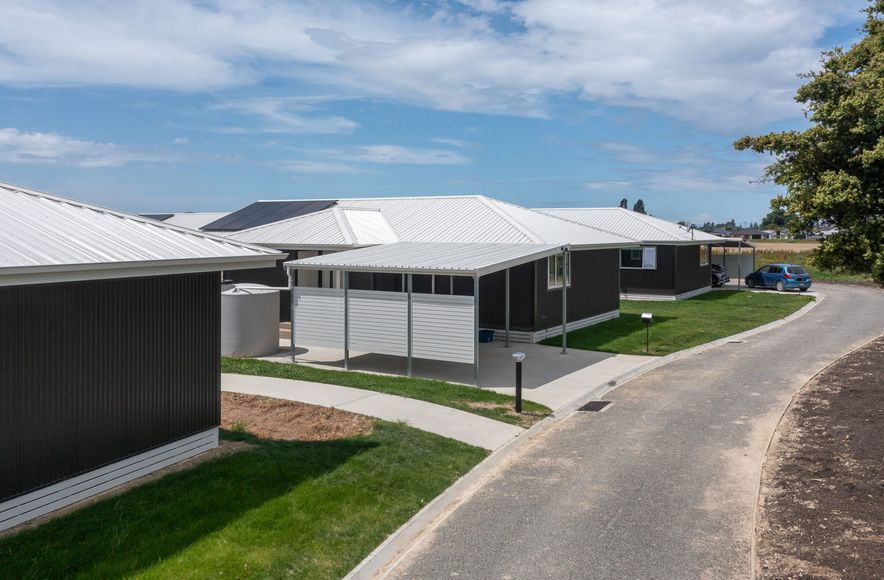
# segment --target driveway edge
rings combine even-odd
[[[431,501],[409,520],[394,532],[345,576],[345,580],[365,580],[385,577],[407,554],[416,542],[430,534],[461,504],[468,499],[506,462],[510,455],[529,444],[535,437],[561,421],[585,404],[646,373],[685,357],[714,348],[735,340],[741,340],[784,325],[805,315],[825,299],[826,295],[819,293],[813,301],[786,317],[746,331],[661,357],[622,375],[586,395],[558,408],[548,417],[533,426],[492,453],[438,496]]]

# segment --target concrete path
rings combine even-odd
[[[767,445],[781,415],[798,388],[825,365],[884,331],[884,292],[868,288],[829,286],[820,289],[828,298],[801,318],[745,340],[689,355],[622,385],[605,397],[613,402],[604,413],[576,412],[529,443],[519,454],[510,458],[483,486],[457,503],[450,515],[402,558],[390,574],[424,578],[454,577],[477,578],[751,578],[752,570],[751,550],[758,483]]]
[[[221,374],[222,390],[289,400],[339,409],[392,421],[403,421],[416,428],[491,450],[497,449],[525,430],[522,428],[444,406],[403,397],[354,388],[303,381],[235,374]]]
[[[536,387],[523,389],[523,398],[545,405],[555,411],[598,390],[606,385],[615,384],[616,379],[635,371],[645,365],[659,359],[656,357],[617,354],[609,355],[595,363]],[[490,389],[497,392],[515,396],[515,387],[498,387]],[[581,351],[572,348],[568,356]],[[557,355],[561,361],[562,355]]]

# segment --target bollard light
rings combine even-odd
[[[523,352],[516,352],[511,354],[516,366],[516,394],[515,409],[516,413],[522,413],[522,361],[526,358],[526,354]]]
[[[641,316],[642,321],[646,324],[646,353],[650,354],[649,353],[649,329],[653,319],[653,314],[648,312],[644,312]]]

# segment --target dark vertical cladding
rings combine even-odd
[[[700,266],[700,256],[701,246],[697,245],[690,245],[677,247],[676,293],[682,293],[711,285],[711,270],[709,265]]]
[[[700,266],[700,245],[692,244],[683,246],[670,246],[662,245],[656,246],[657,250],[656,269],[622,269],[620,273],[621,281],[621,291],[625,293],[650,294],[665,294],[670,295],[679,294],[707,286],[711,284],[711,271],[709,266]]]
[[[158,277],[0,288],[0,499],[6,499],[216,426],[220,424],[220,313],[219,272]]]
[[[619,309],[618,271],[619,265],[619,249],[606,249],[604,250],[571,251],[571,285],[568,289],[567,304],[569,323]],[[547,289],[547,260],[534,262],[536,274],[537,310],[536,330],[541,330],[561,325],[562,289]]]
[[[534,312],[533,301],[534,287],[534,262],[513,267],[510,271],[510,322],[512,330],[527,331],[533,330]],[[504,270],[482,277],[480,281],[480,326],[484,328],[501,329],[505,328],[505,287],[506,279]]]
[[[676,246],[658,245],[656,249],[656,269],[637,269],[625,268],[620,270],[620,282],[621,292],[626,293],[653,294],[675,294],[676,280]]]

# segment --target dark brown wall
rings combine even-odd
[[[571,252],[571,285],[568,289],[567,304],[569,322],[578,320],[619,309],[618,271],[619,267],[619,249],[610,250],[591,250]],[[562,289],[547,290],[547,259],[534,262],[535,272],[535,286],[537,294],[535,321],[536,331],[561,325]]]
[[[0,288],[0,473],[0,501],[219,425],[220,417],[220,273],[215,273]]]
[[[699,245],[677,246],[659,245],[657,249],[657,270],[629,269],[620,269],[620,283],[621,291],[625,293],[668,294],[678,294],[710,285],[711,281],[711,271],[709,266],[699,267]]]
[[[642,269],[620,269],[620,286],[622,293],[667,294],[674,294],[676,285],[675,262],[676,253],[674,246],[662,246],[657,246],[656,270]]]
[[[510,269],[510,326],[512,330],[533,330],[534,308],[534,273],[535,267],[533,263],[528,263]],[[505,270],[484,276],[480,280],[480,326],[484,328],[505,329],[505,298],[506,294],[505,283]]]
[[[683,293],[703,287],[711,285],[711,269],[709,265],[700,267],[700,245],[691,245],[677,247],[676,293]]]

